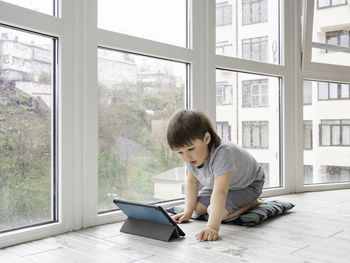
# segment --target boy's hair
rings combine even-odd
[[[194,140],[199,139],[203,140],[206,132],[208,132],[211,136],[210,142],[208,146],[210,150],[219,146],[221,141],[220,137],[216,133],[209,118],[202,112],[195,110],[180,110],[172,116],[168,125],[167,132],[167,140],[169,145],[172,150],[182,147],[191,145]]]

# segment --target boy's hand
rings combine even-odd
[[[173,220],[177,223],[181,223],[189,221],[192,215],[192,212],[191,214],[183,212],[181,213],[179,213],[173,216],[172,217]]]
[[[213,241],[217,240],[219,235],[218,236],[218,231],[213,228],[207,226],[200,232],[196,235],[197,240],[200,241]]]

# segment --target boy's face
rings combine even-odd
[[[184,162],[191,164],[197,167],[203,165],[207,160],[209,153],[209,149],[208,145],[210,142],[210,134],[207,132],[203,140],[199,139],[194,140],[189,146],[185,146],[177,149],[175,150],[179,155]]]

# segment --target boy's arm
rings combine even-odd
[[[185,191],[185,213],[192,215],[197,203],[198,192],[199,186],[199,182],[197,179],[190,170],[188,170],[188,174],[186,178]]]
[[[216,231],[220,231],[219,230],[223,216],[224,216],[225,206],[228,190],[230,184],[232,172],[229,172],[215,177],[213,191],[210,202],[210,206],[209,217],[208,221],[207,226],[216,230]]]
[[[191,171],[188,171],[188,174],[186,178],[185,189],[185,207],[184,212],[172,216],[172,218],[176,223],[180,223],[188,221],[190,219],[195,208],[197,203],[198,190],[199,186],[199,182],[195,177]]]

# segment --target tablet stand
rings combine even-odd
[[[128,218],[124,223],[120,230],[122,232],[141,236],[155,239],[165,241],[169,241],[176,238],[179,238],[180,236],[176,227],[171,225],[152,222],[138,219]]]

